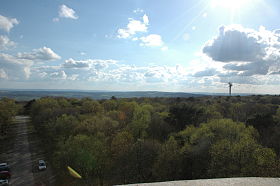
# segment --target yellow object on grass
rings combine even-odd
[[[79,173],[78,173],[69,166],[67,166],[68,172],[69,170],[70,175],[76,178],[81,179],[82,178]]]

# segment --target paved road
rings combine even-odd
[[[34,185],[34,180],[32,171],[32,167],[31,154],[29,148],[28,134],[27,123],[29,119],[29,117],[25,116],[17,116],[16,115],[14,128],[15,132],[15,138],[14,145],[11,151],[9,152],[8,157],[9,158],[8,162],[9,162],[11,167],[12,177],[10,181],[10,184],[15,186]]]
[[[28,125],[29,120],[29,116],[16,116],[14,122],[10,127],[11,132],[13,137],[8,140],[4,147],[0,149],[0,150],[4,152],[0,152],[0,162],[8,162],[10,166],[11,170],[12,176],[10,180],[10,185],[15,186],[39,186],[54,185],[55,177],[52,173],[50,166],[49,165],[46,171],[38,171],[38,159],[44,159],[48,156],[44,152],[43,148],[40,148],[40,140],[32,127],[33,126]],[[1,145],[5,145],[2,142]]]

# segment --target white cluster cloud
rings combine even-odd
[[[130,39],[133,41],[138,41],[140,42],[140,46],[153,47],[162,47],[161,50],[164,51],[168,50],[168,47],[164,45],[161,35],[157,34],[151,34],[139,37],[135,36],[138,33],[146,33],[148,32],[149,18],[145,13],[142,18],[142,20],[136,20],[132,18],[129,18],[129,22],[126,28],[124,28],[118,29],[118,33],[117,37],[119,38],[126,39]],[[138,13],[139,12],[138,9],[134,11],[134,13]]]
[[[56,72],[50,73],[50,78],[54,80],[66,80],[67,78],[67,76],[65,72],[63,71],[60,71]]]
[[[221,82],[231,81],[240,84],[270,84],[272,80],[275,81],[275,78],[279,78],[276,74],[280,74],[280,38],[279,31],[270,31],[261,26],[259,30],[248,29],[238,25],[232,25],[228,26],[224,26],[220,27],[218,36],[207,42],[203,48],[203,52],[215,63],[220,62],[222,65],[222,69],[212,68],[206,68],[202,71],[194,73],[194,77],[215,76],[220,78]]]
[[[205,70],[201,71],[199,71],[193,74],[195,75],[192,76],[197,77],[201,77],[214,76],[220,73],[214,68],[206,68]]]
[[[0,69],[0,79],[7,79],[8,78],[7,74],[4,69]]]
[[[78,17],[73,9],[63,4],[63,5],[60,6],[59,13],[59,17],[66,18],[74,19],[78,19]]]
[[[84,60],[75,60],[71,58],[66,60],[62,65],[58,66],[42,66],[37,68],[33,70],[33,75],[45,79],[75,80],[86,81],[115,84],[122,83],[129,83],[150,84],[175,83],[179,83],[183,81],[186,81],[188,74],[185,68],[179,65],[173,66],[143,66],[125,65],[118,62],[119,61],[111,60],[90,59]]]
[[[1,35],[0,36],[0,51],[2,50],[6,50],[10,48],[11,47],[15,46],[16,44],[16,43],[10,40],[7,36]]]
[[[0,29],[5,30],[3,31],[9,32],[15,25],[19,24],[19,21],[15,18],[11,18],[0,15]]]
[[[60,59],[60,56],[58,55],[49,48],[45,47],[42,48],[36,49],[35,48],[32,52],[26,53],[28,52],[22,53],[17,53],[16,55],[12,55],[3,53],[0,53],[1,69],[1,76],[2,80],[3,78],[11,80],[20,80],[29,79],[32,73],[33,68],[32,67],[38,62],[42,63],[45,62]],[[43,75],[42,73],[41,76]]]
[[[147,32],[149,21],[148,16],[145,14],[142,18],[142,20],[136,20],[132,18],[129,18],[129,22],[125,28],[118,29],[118,38],[128,38],[134,35],[138,32]]]
[[[115,65],[114,68],[106,71],[100,72],[96,72],[89,77],[88,79],[91,81],[103,81],[121,83],[129,83],[152,84],[161,84],[175,82],[177,83],[187,78],[187,74],[185,70],[180,66],[178,65],[173,67],[163,66],[148,66],[142,67],[130,65]]]
[[[76,14],[76,13],[73,9],[69,7],[64,4],[63,3],[60,7],[59,5],[59,9],[58,13],[60,18],[78,19],[79,18]],[[53,22],[58,22],[60,19],[58,17],[54,17],[56,18],[53,18]]]
[[[33,62],[29,60],[24,59],[20,59],[11,55],[2,53],[0,53],[1,69],[2,78],[4,77],[7,79],[17,80],[24,79],[28,79],[30,76],[30,68],[33,64]]]
[[[164,42],[162,40],[161,36],[156,34],[150,34],[150,35],[143,37],[139,38],[142,42],[141,41],[140,45],[145,46],[163,46]]]
[[[65,60],[65,62],[62,66],[65,68],[70,68],[79,69],[83,68],[90,69],[94,69],[99,70],[107,68],[110,64],[115,64],[118,62],[115,60],[103,60],[97,59],[79,60],[75,60],[71,58],[67,60]]]
[[[44,46],[43,48],[35,49],[31,52],[18,53],[17,56],[18,58],[22,59],[26,59],[36,61],[49,61],[58,60],[62,58],[57,54],[50,48],[48,48]]]

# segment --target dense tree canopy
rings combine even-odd
[[[94,100],[87,98],[79,99],[57,98],[45,97],[28,104],[33,124],[41,136],[46,148],[51,155],[51,161],[62,177],[67,176],[65,166],[69,165],[82,174],[83,179],[71,185],[81,185],[86,184],[105,185],[187,179],[251,176],[266,176],[270,177],[279,176],[280,171],[279,156],[280,148],[279,144],[280,138],[280,111],[279,106],[280,96],[256,96],[240,97],[209,97],[187,98],[134,98],[126,99]]]

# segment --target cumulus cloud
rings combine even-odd
[[[4,69],[0,69],[0,79],[8,79],[8,76]]]
[[[64,61],[66,62],[62,65],[66,68],[89,68],[89,64],[88,61],[77,61],[71,58]]]
[[[42,47],[44,48],[35,49],[34,48],[32,52],[17,53],[17,57],[21,59],[26,59],[36,61],[52,61],[61,59],[62,58],[51,49],[52,48]]]
[[[59,72],[54,72],[49,75],[51,79],[56,80],[66,80],[67,78],[67,76],[65,72],[63,71],[57,71]]]
[[[73,81],[78,80],[79,74],[74,74],[70,76],[68,76],[68,79]]]
[[[33,72],[37,73],[38,77],[43,77],[44,75],[43,70],[38,70],[38,65],[42,64],[37,62],[42,62],[60,59],[60,57],[49,48],[45,47],[42,48],[36,49],[35,49],[31,52],[17,53],[19,54],[13,55],[2,53],[0,53],[1,73],[1,78],[5,77],[6,79],[13,80],[25,80],[30,79],[31,76]],[[44,66],[40,66],[41,69],[45,68]],[[36,66],[35,64],[37,64],[37,68]]]
[[[4,77],[7,79],[15,80],[28,79],[30,76],[30,69],[33,64],[34,63],[30,60],[22,59],[18,59],[18,58],[8,54],[0,53],[0,57],[2,73],[2,77]]]
[[[187,73],[184,68],[178,65],[176,66],[144,66],[122,65],[117,65],[112,69],[108,70],[101,73],[98,72],[91,75],[89,79],[89,80],[94,81],[103,81],[121,83],[130,83],[151,84],[174,83],[177,83],[187,78]]]
[[[145,14],[144,13],[143,20],[144,24],[147,25],[149,24],[149,19],[147,15]]]
[[[10,40],[7,36],[1,35],[0,36],[0,50],[6,50],[10,48],[11,47],[15,46],[16,44],[16,43]]]
[[[71,58],[66,60],[62,66],[65,68],[83,69],[92,69],[99,70],[107,68],[108,66],[112,64],[116,64],[118,62],[115,60],[103,60],[97,59],[79,60],[75,60]]]
[[[147,32],[149,21],[148,16],[145,14],[142,18],[142,20],[136,20],[132,18],[128,18],[129,22],[125,28],[118,29],[118,38],[125,38],[123,39],[129,38],[134,35],[138,32]]]
[[[280,36],[278,31],[269,31],[262,27],[258,30],[256,30],[245,28],[239,25],[232,25],[228,26],[224,26],[220,27],[218,36],[211,40],[207,42],[203,48],[203,52],[213,60],[218,61],[224,63],[223,70],[227,72],[218,74],[220,76],[233,76],[231,77],[240,76],[268,75],[277,74],[280,70]],[[207,71],[205,71],[200,74],[207,73]],[[255,82],[250,79],[251,80],[247,82]]]
[[[151,34],[149,35],[144,37],[138,38],[142,41],[140,45],[145,46],[161,46],[165,43],[162,40],[161,36],[156,34]]]
[[[167,83],[175,84],[179,84],[183,81],[185,82],[188,77],[188,73],[185,68],[179,65],[173,66],[160,66],[156,65],[152,66],[139,66],[122,64],[115,60],[87,59],[89,60],[75,60],[71,58],[66,60],[62,65],[58,66],[40,66],[32,69],[33,78],[52,79],[69,80],[73,80],[85,81],[114,84],[131,84],[139,83],[139,85],[148,84],[169,84]]]
[[[167,51],[168,49],[168,47],[166,46],[162,47],[164,44],[161,35],[157,34],[150,34],[146,35],[147,33],[148,32],[149,18],[145,13],[142,18],[142,20],[136,20],[132,18],[129,18],[129,22],[125,29],[124,28],[118,29],[118,33],[117,37],[119,38],[126,39],[131,39],[132,41],[136,41],[140,42],[140,46],[157,47],[161,47],[162,52],[163,51]],[[144,36],[135,35],[138,33],[146,33]]]
[[[267,45],[266,41],[264,41],[264,37],[257,31],[251,29],[247,29],[237,25],[238,26],[230,26],[226,27],[224,26],[220,27],[219,31],[219,35],[212,40],[208,41],[204,47],[202,51],[214,60],[223,62],[242,61],[255,61],[260,59],[265,56],[265,49]]]
[[[73,9],[68,7],[69,6],[67,6],[63,4],[63,6],[62,4],[59,8],[59,17],[66,18],[74,19],[78,19],[78,17]]]
[[[0,15],[0,29],[5,30],[3,31],[9,32],[15,25],[19,24],[19,21],[15,18],[11,18]]]
[[[196,72],[193,76],[196,77],[201,77],[210,76],[214,76],[220,73],[215,69],[213,68],[209,68],[205,69],[206,70]]]

